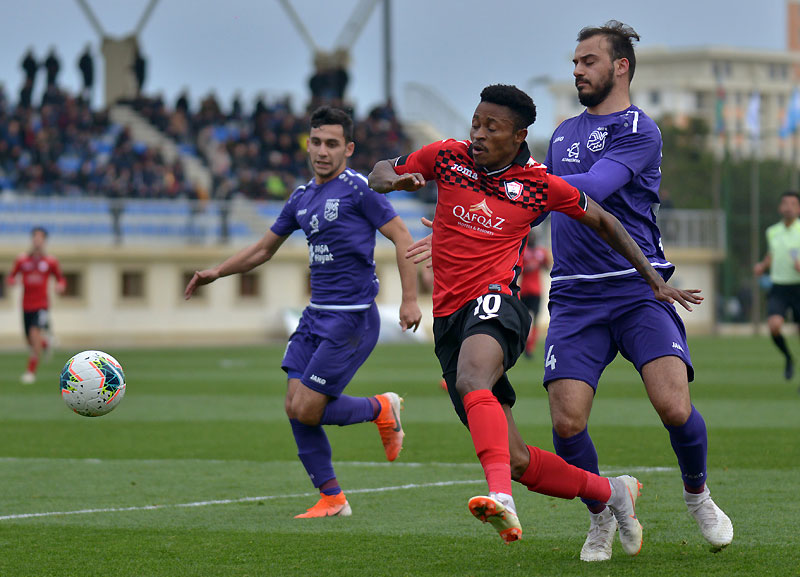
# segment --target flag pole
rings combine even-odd
[[[761,136],[760,110],[761,98],[758,92],[754,90],[747,108],[746,122],[751,138],[751,157],[752,163],[751,168],[750,221],[750,231],[751,267],[760,260],[760,206],[759,173],[760,140]],[[752,275],[751,280],[751,315],[753,332],[754,336],[759,333],[759,327],[761,320],[761,301],[759,277]]]
[[[751,264],[759,263],[760,253],[760,200],[759,177],[759,163],[758,142],[754,139],[754,148],[751,169],[751,204],[750,208],[751,218],[751,237],[750,241],[751,251]],[[751,315],[754,335],[758,335],[761,321],[761,315],[760,280],[758,276],[752,274],[751,285],[752,298]]]

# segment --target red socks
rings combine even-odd
[[[595,500],[605,503],[610,499],[611,489],[608,479],[569,464],[556,454],[544,451],[536,447],[527,446],[531,457],[529,465],[519,481],[531,491],[551,496],[567,499],[578,497]]]
[[[499,402],[490,390],[477,390],[464,395],[463,400],[470,431],[478,458],[484,470],[490,492],[512,494],[511,483],[510,458],[508,435],[508,426],[505,414]]]
[[[30,357],[29,358],[27,370],[27,371],[31,373],[35,373],[37,368],[38,362],[38,358]]]

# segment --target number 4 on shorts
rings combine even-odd
[[[553,353],[553,349],[554,345],[550,345],[546,356],[545,363],[545,367],[551,370],[555,370],[556,366],[556,361],[557,361],[556,357]]]

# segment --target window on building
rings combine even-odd
[[[260,296],[260,275],[253,273],[239,274],[239,296],[245,298],[255,298]]]
[[[63,275],[66,282],[65,290],[62,294],[63,297],[72,298],[79,298],[84,296],[83,275],[81,272],[73,271],[65,271]]]
[[[705,109],[708,103],[708,94],[704,92],[699,91],[695,93],[695,105],[697,110],[701,110]]]
[[[653,90],[652,92],[651,90],[649,97],[651,107],[652,106],[659,106],[661,102],[661,94],[658,90]]]
[[[121,277],[121,297],[135,299],[145,297],[145,274],[141,271],[132,271],[123,271]]]

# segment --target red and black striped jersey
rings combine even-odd
[[[450,139],[428,145],[396,160],[394,168],[397,174],[420,173],[427,180],[435,180],[438,186],[438,197],[433,227],[432,258],[434,276],[433,313],[435,317],[449,316],[474,298],[490,291],[514,295],[518,293],[517,281],[522,269],[522,256],[531,226],[538,217],[549,211],[557,211],[579,219],[585,214],[588,202],[584,194],[561,179],[546,172],[546,167],[533,159],[524,142],[512,164],[499,170],[489,171],[474,165],[470,142]]]

